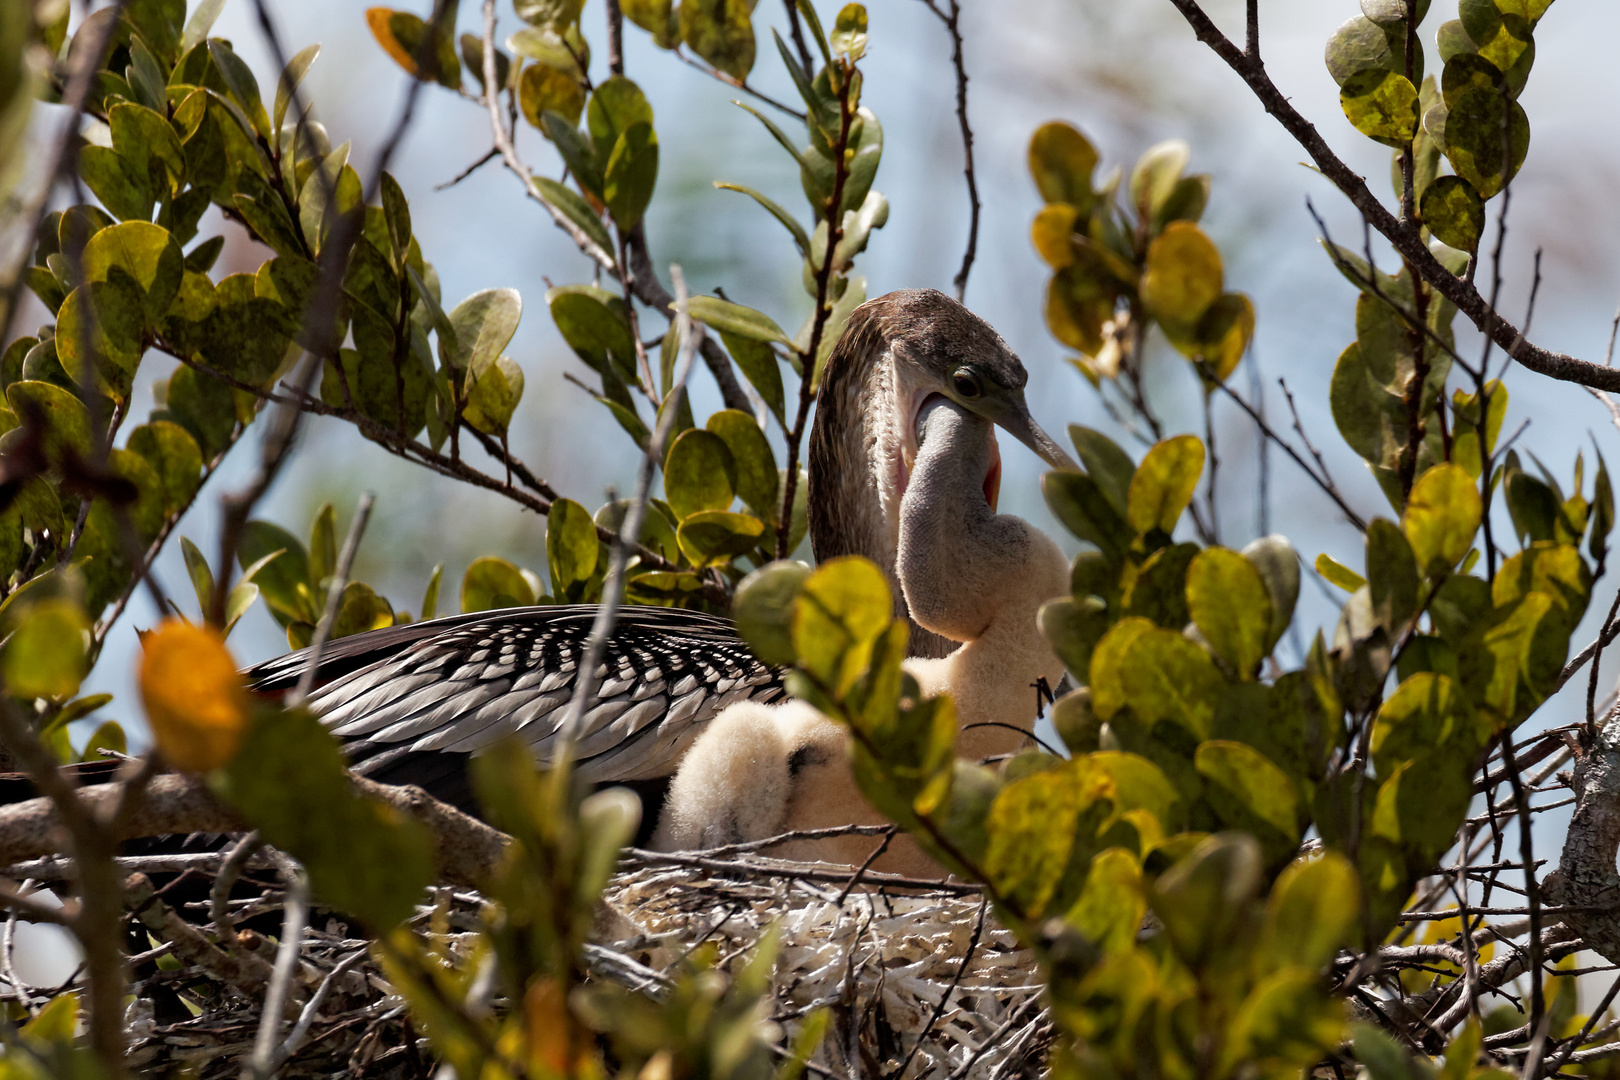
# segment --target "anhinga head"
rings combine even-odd
[[[927,400],[939,394],[1013,435],[1054,467],[1074,467],[1071,459],[1030,417],[1024,394],[1027,373],[1018,358],[989,324],[946,295],[934,290],[897,291],[865,303],[855,310],[823,373],[809,455],[809,522],[813,550],[818,560],[849,554],[865,555],[885,570],[894,585],[899,528],[899,509],[918,451],[918,414]],[[945,655],[955,644],[914,626],[911,651],[916,655]],[[985,477],[985,495],[995,505],[1000,473],[998,456]],[[906,614],[899,588],[895,588],[897,612]]]

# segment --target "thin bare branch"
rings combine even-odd
[[[1620,390],[1620,370],[1594,364],[1523,341],[1518,329],[1498,316],[1472,284],[1448,271],[1426,247],[1414,226],[1400,222],[1372,193],[1362,178],[1332,151],[1315,127],[1301,115],[1265,72],[1258,60],[1252,61],[1218,29],[1196,0],[1168,0],[1187,20],[1197,37],[1243,78],[1265,109],[1275,117],[1307,153],[1320,171],[1339,188],[1372,226],[1389,241],[1420,276],[1454,304],[1472,322],[1526,368],[1548,377],[1611,391]]]
[[[339,612],[351,567],[375,501],[373,493],[365,492],[361,496],[341,550],[328,589],[323,613],[314,631],[303,671],[295,688],[286,700],[287,708],[297,708],[303,705],[314,685],[319,668],[321,656]]]

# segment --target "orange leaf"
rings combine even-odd
[[[144,636],[138,682],[153,736],[162,755],[182,771],[201,772],[221,767],[230,761],[242,742],[248,722],[249,702],[244,683],[222,638],[215,630],[170,618]]]
[[[393,22],[396,15],[409,15],[383,7],[374,7],[366,10],[366,19],[375,38],[388,54],[406,71],[413,76],[421,77],[417,65],[413,50],[400,42],[394,31]]]

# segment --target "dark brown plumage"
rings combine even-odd
[[[938,290],[903,290],[871,300],[856,309],[828,361],[817,396],[817,413],[808,451],[810,537],[817,562],[842,554],[863,554],[884,569],[894,590],[896,613],[912,622],[911,656],[942,657],[958,644],[923,628],[911,619],[895,572],[899,531],[898,507],[915,449],[916,417],[925,397],[940,393],[1007,430],[1054,466],[1072,466],[1072,462],[1030,418],[1022,394],[1028,375],[1018,358],[989,324]],[[956,381],[965,371],[977,385],[977,394],[966,395]]]

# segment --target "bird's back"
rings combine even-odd
[[[323,651],[309,705],[342,741],[356,771],[386,783],[416,783],[443,800],[471,809],[465,766],[471,754],[515,736],[543,763],[553,756],[597,608],[579,604],[484,611],[371,632],[333,642]],[[669,775],[708,720],[728,704],[743,700],[777,701],[784,693],[779,672],[755,658],[726,619],[671,608],[622,608],[598,669],[596,691],[588,701],[578,745],[578,773],[592,783],[646,781]],[[309,659],[305,650],[264,663],[246,673],[256,692],[279,697],[294,687]]]

